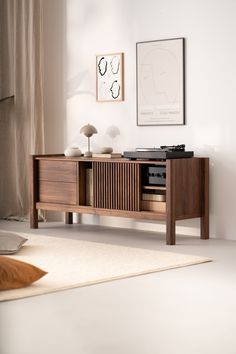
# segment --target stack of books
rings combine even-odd
[[[142,193],[141,197],[141,208],[144,210],[158,212],[162,212],[160,213],[166,212],[166,197],[165,193],[162,193],[162,191],[158,191],[152,190],[152,192],[151,193],[145,192]]]
[[[165,202],[166,200],[166,196],[163,194],[154,194],[146,193],[142,193],[142,200],[149,201]]]
[[[122,154],[120,153],[92,153],[92,157],[97,158],[121,158],[122,156]]]

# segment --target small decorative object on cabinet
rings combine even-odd
[[[111,140],[112,144],[111,147],[112,145],[113,151],[114,149],[114,142],[116,139],[119,134],[120,136],[120,131],[118,127],[114,126],[109,126],[106,131],[106,135],[108,135]]]
[[[67,224],[73,223],[72,212],[125,217],[161,221],[166,221],[166,243],[173,246],[176,242],[175,225],[177,220],[196,218],[200,218],[200,231],[201,239],[209,239],[209,159],[201,157],[167,159],[163,161],[136,160],[132,161],[122,158],[113,159],[72,157],[68,159],[62,155],[40,155],[31,157],[31,207],[30,218],[31,228],[38,228],[38,209],[46,210],[65,211]],[[158,174],[158,178],[152,176],[153,171]]]
[[[103,154],[111,154],[113,152],[113,148],[111,147],[102,147],[101,152]]]
[[[121,158],[122,156],[122,154],[120,153],[115,153],[111,152],[113,153],[93,153],[92,156],[94,158]]]
[[[97,134],[97,129],[92,125],[88,124],[84,126],[83,126],[80,131],[80,133],[84,134],[88,139],[88,151],[84,153],[84,156],[87,157],[92,157],[92,152],[90,150],[90,137],[94,135],[95,134]]]
[[[80,156],[81,156],[81,150],[77,147],[69,147],[64,151],[64,155],[67,157]]]

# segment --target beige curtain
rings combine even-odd
[[[17,217],[23,217],[27,215],[29,210],[29,155],[43,153],[44,146],[43,106],[42,83],[43,72],[42,63],[42,0],[0,0],[0,47],[1,51],[0,72],[0,193],[0,218]],[[14,99],[6,97],[14,95]]]

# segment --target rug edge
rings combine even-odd
[[[57,288],[45,290],[45,289],[36,293],[32,294],[24,294],[16,296],[12,296],[10,295],[2,298],[0,293],[0,302],[19,300],[26,298],[33,297],[41,295],[47,295],[53,293],[84,287],[110,282],[112,281],[125,279],[149,274],[156,273],[173,269],[183,268],[184,267],[201,264],[208,263],[213,261],[213,259],[196,256],[196,257],[200,258],[194,261],[190,261],[183,264],[171,266],[164,267],[160,269],[161,268],[154,268],[150,270],[146,270],[141,272],[131,273],[123,275],[116,276],[108,278],[100,279],[96,281],[90,281],[78,284],[79,283],[75,283],[68,286],[62,286]],[[15,291],[15,289],[11,290],[6,291]],[[22,288],[25,289],[27,288]]]

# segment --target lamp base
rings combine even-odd
[[[92,157],[92,152],[88,151],[84,153],[84,157]]]

